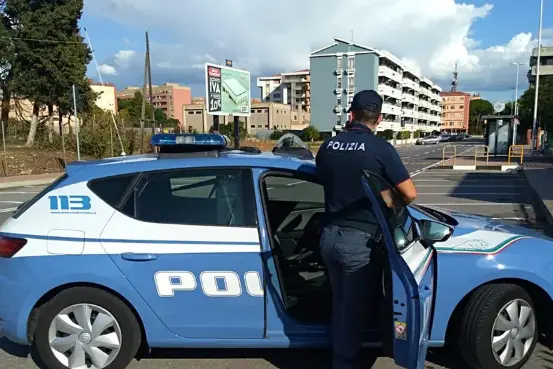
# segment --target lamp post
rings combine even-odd
[[[541,48],[542,34],[543,12],[543,5],[544,1],[542,0],[540,2],[540,10],[539,25],[537,54],[536,71],[535,99],[534,104],[533,124],[532,131],[532,154],[534,154],[537,147],[537,129],[538,107],[539,86],[540,70]]]
[[[515,92],[514,111],[514,115],[517,116],[518,116],[518,96],[519,76],[519,72],[520,66],[524,65],[524,63],[514,63],[512,64],[516,66],[516,77]]]

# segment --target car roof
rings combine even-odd
[[[315,174],[315,159],[308,160],[285,154],[275,154],[271,152],[249,153],[241,151],[220,151],[217,156],[204,156],[200,157],[184,154],[168,154],[162,155],[152,154],[125,156],[88,161],[78,161],[67,164],[66,172],[72,182],[87,181],[100,178],[146,171],[171,170],[186,168],[225,167],[235,167],[262,168],[298,171]]]

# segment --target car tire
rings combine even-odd
[[[37,322],[34,336],[33,345],[39,360],[49,369],[67,369],[70,355],[80,353],[78,358],[89,364],[93,357],[97,359],[96,363],[104,363],[96,367],[104,369],[121,369],[126,368],[136,355],[142,340],[142,336],[140,326],[134,314],[126,304],[111,293],[96,288],[84,287],[78,287],[65,290],[57,294],[48,302],[40,307],[36,313]],[[51,344],[52,337],[61,338],[72,337],[69,344],[60,340],[59,348],[55,354]],[[98,322],[103,324],[95,330],[93,324]],[[93,341],[97,335],[103,336],[102,340]],[[85,330],[76,328],[87,324]],[[60,329],[67,331],[60,337]],[[81,316],[89,317],[84,320]],[[111,318],[112,322],[108,323]]]
[[[467,303],[459,321],[458,344],[462,356],[472,369],[519,369],[527,362],[535,348],[538,339],[537,318],[532,300],[528,293],[520,286],[511,284],[493,284],[483,286],[473,293]],[[516,330],[504,331],[503,326],[498,327],[500,315],[506,314],[506,306],[512,311],[513,303],[517,304],[517,316],[520,317],[520,311],[530,312],[526,324]],[[506,342],[502,350],[499,344],[497,353],[492,346],[492,337],[506,337],[500,342]],[[506,355],[507,360],[510,356],[512,361],[506,360],[501,364],[501,355],[511,346],[510,355]],[[515,347],[521,347],[522,353],[520,358],[514,358]],[[528,340],[524,341],[520,338],[524,333],[531,334]],[[502,328],[499,332],[496,328]]]

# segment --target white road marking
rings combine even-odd
[[[24,202],[20,201],[0,201],[0,203],[13,204],[20,204]]]
[[[293,182],[286,185],[288,186],[292,186],[304,183],[307,181],[297,181],[299,182]]]
[[[15,191],[0,191],[0,195],[7,195],[24,194],[37,194],[40,192],[33,192]]]
[[[456,179],[450,178],[448,179],[419,179],[413,180],[416,182],[455,182],[459,181]],[[526,181],[523,179],[511,179],[507,180],[502,180],[502,182],[517,182]],[[482,180],[480,179],[465,179],[467,180],[462,180],[463,183],[468,182],[482,182]]]
[[[498,206],[517,205],[522,205],[519,203],[502,203],[482,202],[479,202],[475,203],[422,203],[418,205],[427,206]]]
[[[467,188],[517,188],[522,187],[524,186],[516,185],[474,185],[454,184],[458,187]],[[445,185],[427,185],[423,184],[421,185],[417,185],[417,188],[430,187],[439,187],[437,188],[445,187]]]
[[[490,193],[474,192],[457,192],[453,191],[455,192],[435,193],[424,193],[420,192],[417,194],[422,195],[467,195],[478,196],[482,195],[489,196],[491,195],[496,196],[510,195],[509,196],[519,195],[519,193],[502,193],[494,192]]]
[[[419,174],[426,171],[431,168],[435,167],[441,164],[442,162],[442,160],[439,161],[435,163],[418,170],[411,173],[410,172],[411,177],[417,176]],[[468,149],[458,154],[460,155],[470,150]],[[451,159],[453,157],[449,157],[447,160]]]
[[[493,217],[490,219],[495,220],[511,220],[520,221],[524,221],[528,220],[527,218],[519,217]]]
[[[6,208],[4,209],[0,209],[0,213],[4,213],[11,212],[15,211],[17,208]]]

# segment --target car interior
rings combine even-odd
[[[319,241],[323,226],[324,210],[324,193],[322,185],[311,180],[307,180],[282,173],[273,173],[265,176],[262,180],[262,187],[274,260],[280,283],[284,306],[289,314],[298,321],[309,324],[329,324],[331,320],[332,304],[332,297],[330,285],[325,266],[319,251]],[[390,279],[385,277],[389,272],[386,263],[380,263],[384,266],[382,272],[382,294],[375,300],[374,313],[379,317],[368,322],[368,329],[386,320],[381,315],[391,311],[384,291],[389,290],[387,284]],[[386,257],[383,250],[381,257]]]

